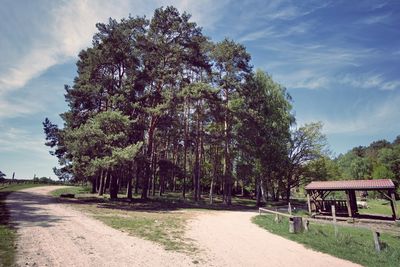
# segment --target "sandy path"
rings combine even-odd
[[[67,206],[56,202],[48,193],[58,187],[36,187],[13,193],[8,196],[7,203],[11,212],[11,219],[16,224],[19,235],[17,243],[18,248],[17,261],[17,266],[193,266],[193,260],[189,256],[179,253],[166,251],[160,246],[154,243],[134,237],[114,229]],[[270,233],[251,223],[250,218],[257,214],[253,212],[200,212],[196,218],[190,221],[187,237],[194,239],[200,248],[200,253],[195,257],[205,260],[195,265],[212,266],[341,266],[359,266],[350,262],[307,249],[301,245]]]
[[[18,228],[19,237],[17,243],[18,248],[17,261],[17,266],[188,266],[193,265],[190,258],[182,254],[166,251],[161,247],[149,241],[143,240],[111,228],[102,223],[64,205],[55,202],[53,198],[45,194],[57,187],[38,187],[28,189],[10,194],[7,200],[11,213],[11,218]]]
[[[251,222],[251,217],[258,214],[254,212],[213,212],[199,216],[190,223],[190,230],[188,233],[188,237],[196,240],[206,255],[207,260],[206,265],[211,266],[305,266],[309,267],[316,266],[359,266],[359,265],[322,253],[310,250],[297,243],[272,234],[256,225]]]

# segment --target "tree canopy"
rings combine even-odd
[[[347,175],[356,178],[398,177],[400,150],[398,140],[393,143],[379,141],[367,148],[360,148],[332,160],[326,151],[326,139],[322,132],[322,123],[311,123],[294,128],[295,120],[292,110],[292,100],[285,87],[275,82],[269,74],[262,70],[254,71],[250,63],[251,57],[244,46],[230,39],[213,42],[191,18],[187,13],[180,14],[175,7],[157,8],[152,17],[129,17],[118,21],[111,19],[106,23],[98,23],[91,47],[81,51],[77,63],[77,75],[71,85],[65,85],[65,99],[69,107],[61,116],[64,123],[62,129],[46,118],[43,123],[47,146],[51,148],[51,154],[57,157],[60,166],[54,169],[55,174],[63,180],[84,181],[92,183],[92,191],[101,195],[109,191],[111,198],[116,198],[121,190],[126,190],[127,198],[132,198],[133,192],[140,193],[143,199],[169,191],[181,191],[183,199],[190,195],[196,201],[200,200],[206,191],[210,193],[210,202],[215,194],[221,195],[225,204],[231,204],[231,197],[236,194],[256,195],[259,203],[268,199],[290,198],[292,188],[314,179],[331,179]]]

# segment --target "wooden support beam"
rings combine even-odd
[[[346,201],[348,212],[349,217],[353,217],[353,215],[351,207],[350,194],[348,190],[346,192]]]
[[[394,192],[390,192],[389,194],[391,195],[391,199],[390,199],[392,210],[393,215],[393,219],[395,220],[399,217],[396,216],[398,216],[397,211],[397,206]]]
[[[358,210],[356,197],[355,190],[351,190],[349,191],[350,195],[351,205],[353,215],[354,217],[357,213],[358,215]]]

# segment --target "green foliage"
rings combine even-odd
[[[393,179],[395,176],[393,172],[387,167],[385,165],[380,164],[376,166],[375,166],[372,173],[372,178],[375,179]]]
[[[322,157],[312,160],[307,164],[305,168],[303,173],[305,184],[306,184],[312,181],[321,181],[336,180],[341,177],[341,174],[338,166],[335,161],[326,156],[322,156]]]
[[[335,160],[341,174],[341,179],[392,179],[398,189],[400,181],[400,145],[396,143],[397,138],[395,141],[391,143],[385,140],[381,140],[373,142],[368,147],[356,147],[349,151],[343,155],[339,155]]]
[[[118,21],[110,18],[107,23],[98,23],[91,47],[80,52],[77,64],[77,74],[72,85],[65,86],[65,98],[69,109],[61,115],[65,126],[61,129],[46,118],[43,125],[47,145],[51,148],[51,154],[57,157],[61,166],[53,170],[61,180],[90,181],[94,192],[98,181],[117,196],[116,189],[135,187],[135,191],[142,190],[142,198],[147,198],[150,191],[154,196],[157,189],[161,195],[166,190],[181,190],[184,197],[187,190],[193,190],[195,199],[200,200],[200,192],[210,191],[222,194],[225,203],[230,205],[232,193],[254,194],[276,199],[290,196],[291,189],[314,179],[391,177],[400,183],[400,145],[382,140],[375,142],[368,148],[359,147],[333,161],[329,160],[321,123],[311,123],[289,131],[295,120],[291,110],[291,98],[284,87],[273,80],[271,76],[261,70],[253,71],[250,63],[251,57],[244,46],[228,38],[214,44],[190,18],[188,13],[180,14],[176,7],[166,6],[155,10],[152,18],[130,17]],[[169,162],[168,169],[161,163]]]

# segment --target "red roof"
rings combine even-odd
[[[390,189],[394,189],[395,187],[391,179],[375,179],[373,180],[354,180],[332,181],[314,181],[309,184],[304,188],[307,190],[347,190],[351,189],[356,190],[369,190]]]

